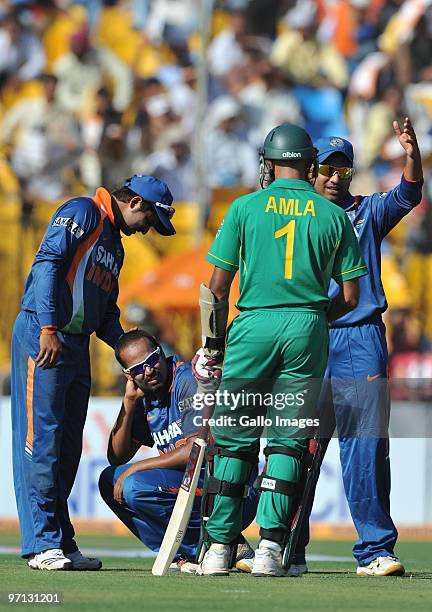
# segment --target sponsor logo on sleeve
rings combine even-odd
[[[66,228],[69,232],[77,238],[80,238],[84,234],[84,230],[72,219],[58,216],[54,221],[52,225],[58,227],[62,226]]]

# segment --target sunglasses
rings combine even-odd
[[[152,368],[156,366],[160,359],[160,354],[161,350],[158,346],[154,351],[149,354],[144,360],[140,362],[122,370],[124,374],[136,375],[145,373],[146,368]]]
[[[352,178],[355,170],[351,167],[335,167],[328,165],[319,165],[319,174],[329,178],[333,176],[336,172],[341,179],[348,179]]]
[[[164,210],[170,219],[173,217],[175,212],[175,208],[171,206],[158,202],[154,202],[154,204],[155,206]]]

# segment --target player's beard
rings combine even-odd
[[[157,394],[160,390],[164,388],[165,384],[162,380],[158,381],[157,385],[155,386],[148,385],[145,381],[135,379],[134,382],[146,395],[153,395]]]
[[[129,227],[125,221],[118,204],[116,200],[111,195],[111,203],[114,219],[114,223],[117,229],[127,236],[132,235],[133,231]]]

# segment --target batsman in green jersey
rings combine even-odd
[[[228,329],[220,394],[226,389],[233,390],[233,382],[248,379],[282,381],[304,388],[305,380],[322,381],[328,357],[328,323],[354,308],[359,298],[358,277],[368,274],[352,226],[343,210],[318,194],[311,185],[316,174],[316,151],[308,134],[299,126],[284,124],[273,129],[266,138],[261,158],[261,190],[236,199],[230,207],[207,256],[207,260],[215,265],[207,296],[203,301],[216,319],[225,321],[230,287],[237,269],[240,275],[240,295],[237,305],[240,312]],[[257,462],[263,422],[246,421],[248,406],[225,401],[215,404],[213,433],[214,441],[214,472],[208,490],[215,495],[213,509],[206,524],[210,544],[199,569],[203,575],[227,575],[229,571],[230,546],[241,533],[243,500],[253,465]],[[280,428],[267,431],[267,470],[260,480],[261,493],[257,515],[261,539],[255,557],[252,574],[256,576],[284,576],[282,550],[288,536],[291,507],[300,476],[307,443],[306,437],[294,437]],[[224,354],[219,332],[219,342],[213,338],[204,347],[201,359],[208,359],[209,368]],[[315,412],[320,388],[315,385],[306,399],[310,415]],[[327,293],[331,277],[340,284],[340,294],[330,302]],[[276,405],[267,405],[266,414],[273,422],[277,415]],[[294,400],[289,415],[295,418],[299,411]],[[241,415],[244,429],[232,425]]]

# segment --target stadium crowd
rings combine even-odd
[[[336,135],[351,139],[356,152],[354,193],[387,190],[398,183],[403,165],[402,151],[393,133],[392,120],[409,115],[416,129],[426,169],[423,204],[389,237],[383,248],[383,278],[390,305],[388,316],[391,354],[405,353],[406,368],[398,364],[398,377],[405,378],[410,367],[408,355],[429,351],[432,337],[432,299],[428,291],[432,277],[431,207],[432,189],[431,159],[432,155],[432,0],[215,0],[207,56],[209,73],[208,104],[205,117],[204,160],[208,197],[203,202],[196,167],[196,115],[200,104],[197,88],[202,3],[197,0],[0,0],[0,219],[5,233],[9,217],[4,213],[12,197],[16,197],[19,223],[28,227],[43,206],[52,213],[57,203],[71,195],[91,193],[102,183],[109,190],[134,173],[153,174],[169,184],[181,216],[182,203],[199,201],[210,218],[216,190],[251,190],[258,186],[258,150],[272,126],[288,121],[303,125],[313,138]],[[9,253],[2,252],[0,265],[7,276]],[[20,249],[16,241],[11,247],[20,259]]]

